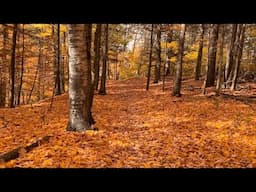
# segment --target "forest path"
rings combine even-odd
[[[0,109],[0,115],[9,121],[7,127],[0,129],[0,149],[1,153],[12,149],[18,145],[27,143],[39,137],[47,135],[51,136],[49,142],[37,147],[28,153],[1,166],[6,167],[136,167],[256,167],[256,108],[255,104],[247,105],[241,102],[233,100],[227,100],[220,97],[205,97],[200,95],[200,87],[202,83],[191,80],[187,80],[183,82],[182,98],[171,97],[170,92],[171,84],[168,80],[166,84],[166,91],[162,92],[162,83],[150,85],[150,91],[145,91],[146,80],[141,78],[134,78],[129,80],[119,81],[109,81],[107,85],[107,95],[103,96],[95,94],[93,113],[98,131],[88,131],[84,133],[69,132],[65,130],[68,118],[68,98],[67,94],[55,98],[52,111],[48,112],[50,98],[32,106],[18,107],[14,109]],[[194,90],[190,90],[192,84]]]

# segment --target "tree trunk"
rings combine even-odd
[[[66,32],[64,32],[63,34],[64,38],[63,36],[64,42],[64,52],[65,54],[63,55],[66,55],[65,59],[66,67],[62,70],[66,69],[67,70],[66,75],[67,73],[67,80],[69,80],[69,67],[68,63],[69,57],[68,50],[66,42],[67,40],[68,42]],[[66,81],[65,75],[64,78]]]
[[[219,24],[213,24],[211,31],[210,37],[208,59],[208,65],[207,69],[206,82],[205,86],[207,87],[214,86],[215,78],[215,70],[216,62],[217,44],[218,36]]]
[[[3,26],[3,40],[2,61],[1,71],[0,88],[0,108],[3,107],[5,107],[6,99],[6,91],[7,79],[6,75],[7,71],[7,54],[6,47],[8,39],[8,30],[6,26]]]
[[[154,83],[158,83],[159,80],[160,82],[161,63],[161,24],[158,24],[157,27],[157,33],[156,31],[157,35],[156,50],[156,55],[157,57],[155,67],[155,76]]]
[[[232,31],[231,36],[230,43],[227,50],[227,57],[225,71],[225,82],[229,79],[231,71],[233,67],[234,57],[235,53],[234,52],[234,45],[236,37],[237,29],[237,25],[239,24],[232,24]]]
[[[88,68],[89,72],[88,75],[88,79],[92,79],[91,80],[90,86],[88,86],[88,99],[86,100],[87,104],[85,104],[89,106],[89,107],[85,109],[89,110],[87,112],[89,115],[89,121],[90,125],[95,124],[95,121],[93,117],[92,112],[91,110],[93,105],[94,91],[95,76],[91,62],[91,49],[92,31],[92,24],[87,24],[86,26],[85,24],[86,39],[86,43],[87,51],[86,49],[87,58],[87,62],[89,66]]]
[[[109,28],[108,24],[105,24],[104,38],[105,50],[104,49],[103,63],[102,70],[101,81],[99,93],[101,95],[106,95],[106,77],[107,69],[108,53],[108,32]]]
[[[218,69],[218,73],[216,87],[217,95],[219,95],[221,86],[223,80],[222,77],[224,76],[223,71],[223,49],[224,45],[225,31],[225,25],[223,24],[221,25],[220,26],[221,32],[220,41],[219,58]]]
[[[203,24],[201,24],[201,29],[200,40],[199,44],[198,53],[197,61],[195,71],[195,80],[199,80],[199,79],[201,75],[201,65],[202,61],[203,49],[204,37],[205,29],[205,25]]]
[[[237,79],[239,71],[241,61],[243,50],[245,34],[246,25],[244,24],[239,24],[239,29],[240,27],[239,31],[241,31],[239,36],[236,38],[239,39],[239,40],[235,46],[237,46],[237,56],[235,60],[234,58],[235,63],[234,76],[233,74],[232,84],[230,89],[232,90],[230,91],[234,91],[236,89]]]
[[[232,80],[233,80],[236,62],[236,61],[238,57],[239,46],[240,38],[242,30],[242,26],[241,24],[237,24],[236,36],[235,37],[233,48],[231,51],[232,51],[232,63],[229,76],[225,84],[226,84],[226,86],[231,88]]]
[[[88,24],[69,24],[68,27],[69,56],[69,70],[70,74],[69,77],[69,101],[70,105],[69,110],[69,121],[67,127],[67,131],[84,131],[91,128],[90,117],[90,106],[88,100],[89,100],[91,85],[91,73],[90,69],[91,67],[89,62],[88,54],[89,50],[87,46],[88,44],[88,28],[89,28]]]
[[[168,62],[168,58],[167,43],[167,37],[166,35],[165,46],[165,62],[163,66],[163,80],[162,89],[164,92],[165,88],[165,83],[166,71],[166,67]]]
[[[114,60],[116,60],[114,64],[114,80],[118,80],[118,68],[117,70],[118,66],[118,52],[116,52],[116,59]]]
[[[18,93],[18,100],[17,104],[20,105],[21,94],[22,90],[23,81],[24,67],[24,62],[25,58],[24,54],[25,48],[25,39],[24,28],[25,24],[23,24],[22,31],[22,46],[21,61],[21,68],[20,77],[20,81]]]
[[[12,45],[11,60],[9,74],[10,83],[9,98],[9,106],[10,108],[14,108],[14,97],[15,89],[14,91],[15,85],[15,66],[16,60],[15,62],[16,50],[16,43],[18,27],[18,24],[14,24],[12,40]]]
[[[65,43],[65,37],[63,32],[63,38],[61,35],[61,31],[59,28],[59,32],[58,36],[60,37],[58,37],[60,42],[59,43],[59,58],[61,62],[60,68],[61,74],[60,73],[61,89],[62,93],[65,93],[65,64],[64,59],[65,51],[62,47]],[[60,25],[59,23],[59,27],[61,27]],[[63,39],[62,41],[60,40]],[[63,50],[63,54],[62,52]]]
[[[150,43],[150,47],[149,60],[149,64],[148,69],[147,80],[146,89],[148,92],[149,88],[150,81],[151,71],[152,57],[153,40],[153,34],[154,24],[151,25],[151,30]]]
[[[96,29],[94,41],[94,50],[95,54],[94,55],[94,76],[95,74],[94,83],[94,89],[97,90],[98,90],[99,75],[100,61],[101,53],[100,55],[101,39],[101,34],[102,24],[97,24]]]
[[[171,74],[171,65],[170,61],[172,53],[172,49],[170,48],[167,49],[168,61],[167,59],[168,63],[167,61],[166,76],[167,76]],[[170,30],[167,34],[167,43],[170,44],[172,42],[173,38],[173,30]]]
[[[172,93],[173,96],[180,97],[181,95],[181,90],[182,72],[182,65],[183,57],[184,45],[186,29],[186,25],[182,23],[181,28],[179,42],[179,50],[177,63],[176,70],[176,75],[174,83],[174,85]]]
[[[54,47],[55,45],[55,57],[56,55],[55,63],[56,61],[55,68],[55,89],[54,94],[55,96],[58,95],[62,94],[62,88],[61,90],[62,85],[60,84],[62,84],[61,80],[62,80],[61,76],[60,61],[60,24],[57,24],[57,48],[55,44]],[[55,40],[54,42],[56,42]],[[55,37],[55,34],[54,35]]]

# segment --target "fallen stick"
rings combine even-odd
[[[239,96],[238,94],[238,96],[226,94],[222,93],[221,95],[223,98],[227,98],[236,100],[246,102],[250,103],[249,102],[253,103],[256,102],[256,96]]]
[[[15,159],[19,157],[21,153],[25,152],[24,151],[24,149],[26,153],[30,151],[36,147],[39,146],[44,143],[48,142],[50,137],[52,136],[45,136],[41,138],[40,138],[36,141],[31,144],[27,145],[24,147],[25,146],[20,146],[8,152],[4,153],[0,155],[0,160],[1,164],[3,162],[7,162],[11,160]]]

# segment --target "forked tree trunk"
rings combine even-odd
[[[225,82],[229,79],[230,75],[231,72],[233,68],[234,58],[235,52],[234,45],[236,38],[237,28],[238,24],[232,24],[232,31],[230,39],[230,42],[228,46],[227,53],[227,57],[225,71]]]
[[[239,37],[237,37],[239,40],[237,46],[237,57],[238,58],[234,59],[235,63],[234,73],[232,81],[232,84],[230,89],[232,90],[230,91],[234,91],[236,88],[237,80],[240,66],[243,50],[245,34],[246,25],[244,24],[240,24],[240,28],[241,32]]]

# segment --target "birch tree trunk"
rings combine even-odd
[[[68,24],[68,32],[69,54],[69,113],[69,121],[67,127],[67,131],[84,131],[91,128],[90,119],[90,106],[88,100],[91,84],[91,78],[90,63],[88,63],[88,55],[86,54],[88,50],[86,39],[87,34],[86,27],[88,28],[88,25],[80,24]]]

